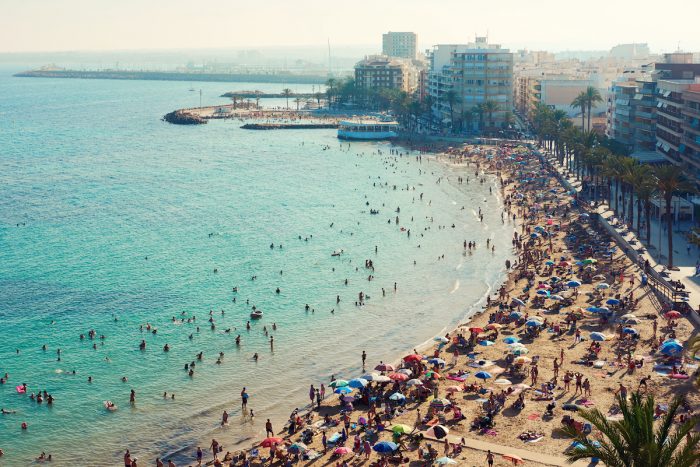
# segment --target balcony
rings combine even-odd
[[[693,117],[700,118],[700,109],[694,109],[688,106],[684,106],[681,110],[682,114],[687,115]]]

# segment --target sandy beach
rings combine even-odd
[[[274,427],[274,437],[259,441],[249,452],[219,453],[216,461],[204,458],[215,465],[376,465],[403,464],[416,466],[437,464],[487,465],[487,451],[493,447],[494,465],[564,465],[565,453],[573,442],[560,429],[565,421],[581,430],[589,429],[576,417],[576,410],[594,407],[616,418],[615,394],[640,390],[656,395],[659,413],[675,394],[687,393],[686,415],[695,412],[700,401],[690,382],[697,366],[694,360],[685,361],[681,350],[665,352],[661,343],[674,338],[681,346],[695,330],[689,320],[661,302],[643,282],[642,272],[578,207],[571,194],[560,186],[549,167],[525,147],[454,148],[438,158],[463,169],[463,176],[478,179],[492,173],[501,180],[505,216],[518,219],[520,226],[512,244],[517,258],[502,289],[490,296],[487,308],[445,336],[436,336],[433,347],[408,350],[403,360],[393,365],[367,360],[365,373],[324,381],[326,396],[313,411],[293,413],[284,429]],[[489,245],[464,245],[465,254]]]

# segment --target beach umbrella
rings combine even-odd
[[[548,298],[550,299],[558,301],[565,300],[563,299],[565,298],[560,295],[552,295]]]
[[[355,400],[354,396],[343,396],[341,399],[342,401],[347,403],[350,402],[354,402]]]
[[[595,288],[600,289],[609,289],[610,287],[610,285],[606,283],[601,283],[595,286],[597,287]]]
[[[271,446],[279,444],[283,442],[283,438],[274,437],[270,437],[265,439],[261,442],[260,446],[267,448],[271,447]]]
[[[360,378],[356,378],[349,381],[348,386],[352,388],[362,388],[366,386],[367,386],[368,382],[366,379]]]
[[[339,387],[334,390],[334,393],[339,394],[348,394],[354,391],[353,390],[351,387],[347,386],[342,386],[344,387]]]
[[[683,347],[680,343],[676,342],[669,342],[664,344],[660,347],[660,351],[662,354],[671,356],[679,354],[683,352]]]
[[[530,319],[525,324],[530,327],[535,327],[542,326],[543,324],[541,321]]]
[[[551,276],[549,280],[554,283],[555,283],[561,280],[560,279],[558,276]]]
[[[625,327],[622,331],[623,333],[628,334],[636,334],[638,333],[636,329],[629,327]]]
[[[449,339],[443,336],[438,336],[434,338],[434,341],[444,343],[448,343],[449,341]]]
[[[429,370],[424,375],[425,378],[428,379],[440,379],[441,377],[441,375],[435,371]]]
[[[390,364],[381,363],[374,368],[374,369],[378,371],[386,372],[390,372],[395,370],[394,366]]]
[[[462,388],[458,386],[456,386],[452,385],[454,386],[449,386],[444,390],[447,392],[453,393],[462,391]]]
[[[515,342],[511,344],[509,344],[506,346],[510,349],[521,348],[526,346],[523,343],[519,342]]]
[[[429,363],[433,365],[443,365],[446,363],[443,359],[437,358],[432,358],[428,360],[428,364]]]
[[[509,380],[504,378],[499,378],[494,381],[494,384],[501,385],[510,385],[513,383]]]
[[[534,239],[539,237],[540,236],[536,233],[532,233],[529,237]]]
[[[498,323],[491,323],[486,326],[487,329],[492,330],[496,329],[500,329],[504,326]]]
[[[634,323],[638,322],[638,318],[633,314],[626,314],[620,317],[620,319],[621,321],[626,322],[634,322]]]
[[[583,264],[594,264],[598,262],[596,259],[592,258],[588,258],[584,260],[583,259]]]
[[[424,384],[418,379],[412,379],[406,382],[407,387],[408,386],[421,386]]]
[[[304,452],[308,450],[308,447],[303,443],[295,443],[290,446],[287,450],[292,453],[297,453]]]
[[[520,299],[517,298],[513,298],[512,301],[512,303],[516,303],[515,304],[520,306],[524,306],[526,305],[524,301]]]
[[[679,318],[682,316],[681,313],[675,310],[672,310],[664,314],[665,317],[670,320]]]
[[[332,381],[329,385],[330,387],[335,388],[341,387],[348,386],[349,382],[345,380],[339,379],[341,380],[336,380]]]
[[[533,360],[528,357],[527,357],[522,356],[515,359],[514,362],[515,363],[519,365],[530,363]]]
[[[364,375],[360,378],[367,380],[368,381],[375,381],[378,376],[380,376],[379,374],[375,373],[369,373]]]
[[[581,282],[573,280],[567,282],[567,286],[571,287],[576,288],[581,286]]]
[[[448,465],[457,464],[457,461],[454,460],[448,457],[441,457],[437,459],[436,458],[435,463],[439,465]]]
[[[397,381],[407,381],[409,378],[409,376],[402,373],[401,373],[393,372],[395,373],[391,373],[387,376],[392,380]]]
[[[616,306],[620,304],[620,301],[617,299],[611,298],[606,301],[606,303],[607,305]]]
[[[473,375],[477,378],[482,379],[488,379],[492,377],[492,375],[488,372],[484,371],[480,371]]]
[[[605,306],[600,306],[602,307],[598,307],[598,312],[601,313],[610,313],[610,309],[609,308]]]
[[[571,263],[567,261],[561,261],[559,264],[559,266],[563,267],[567,267],[571,265]]]
[[[359,417],[357,423],[362,426],[367,425],[367,419],[364,417]]]
[[[503,343],[504,342],[507,344],[515,344],[520,342],[520,339],[514,336],[508,336],[503,339]]]
[[[399,392],[395,392],[397,393],[393,393],[389,398],[390,400],[395,401],[402,401],[406,399],[406,397],[402,394]]]
[[[533,229],[535,230],[539,232],[546,230],[541,226],[537,226]]]
[[[517,347],[510,350],[510,351],[512,354],[517,356],[522,355],[529,353],[529,350],[525,347]]]
[[[446,399],[445,399],[435,398],[437,399],[433,399],[430,403],[430,407],[431,407],[438,410],[442,410],[447,407],[451,405],[450,401]]]
[[[520,312],[515,311],[511,312],[509,316],[511,319],[515,319],[518,320],[522,318],[523,316],[524,315]]]
[[[411,354],[406,356],[402,359],[406,362],[419,362],[423,360],[423,356],[421,355],[415,354]]]
[[[372,380],[375,382],[380,383],[384,383],[389,382],[392,380],[388,377],[383,375],[378,375]]]
[[[385,454],[392,453],[398,449],[398,445],[392,442],[386,441],[382,441],[377,443],[373,446],[373,450],[381,454]]]
[[[435,425],[427,430],[426,433],[427,436],[433,437],[437,439],[441,439],[446,437],[449,432],[449,429],[444,426],[440,425]]]
[[[395,424],[397,425],[393,425],[391,429],[393,433],[401,434],[413,432],[413,428],[407,425],[403,424]]]
[[[599,332],[593,332],[590,334],[590,338],[592,341],[596,341],[601,342],[606,340],[606,339],[605,335]]]
[[[484,331],[484,329],[480,327],[470,327],[468,330],[472,333],[476,333],[476,334],[480,333]]]
[[[352,451],[350,448],[343,446],[339,447],[337,447],[333,452],[333,454],[340,456],[342,456],[351,453]]]
[[[397,373],[401,373],[407,375],[407,376],[411,376],[413,373],[413,371],[407,368],[401,368],[396,371]]]
[[[593,306],[586,308],[587,311],[594,313],[598,313],[602,312],[601,308]]]
[[[549,266],[553,266],[555,263],[553,261],[549,260],[545,262],[545,265]]]
[[[540,290],[537,290],[536,294],[543,296],[549,296],[550,294],[550,292],[546,290],[542,289],[538,289]]]
[[[481,340],[483,341],[479,341],[479,344],[483,346],[489,346],[494,345],[494,343],[493,341],[485,340]]]

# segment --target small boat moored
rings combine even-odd
[[[256,310],[250,313],[251,320],[252,319],[259,319],[263,317],[263,312],[260,310]]]

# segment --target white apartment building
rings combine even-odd
[[[417,46],[417,37],[415,33],[411,32],[389,32],[382,35],[382,54],[391,57],[410,59],[412,60],[416,58]]]

